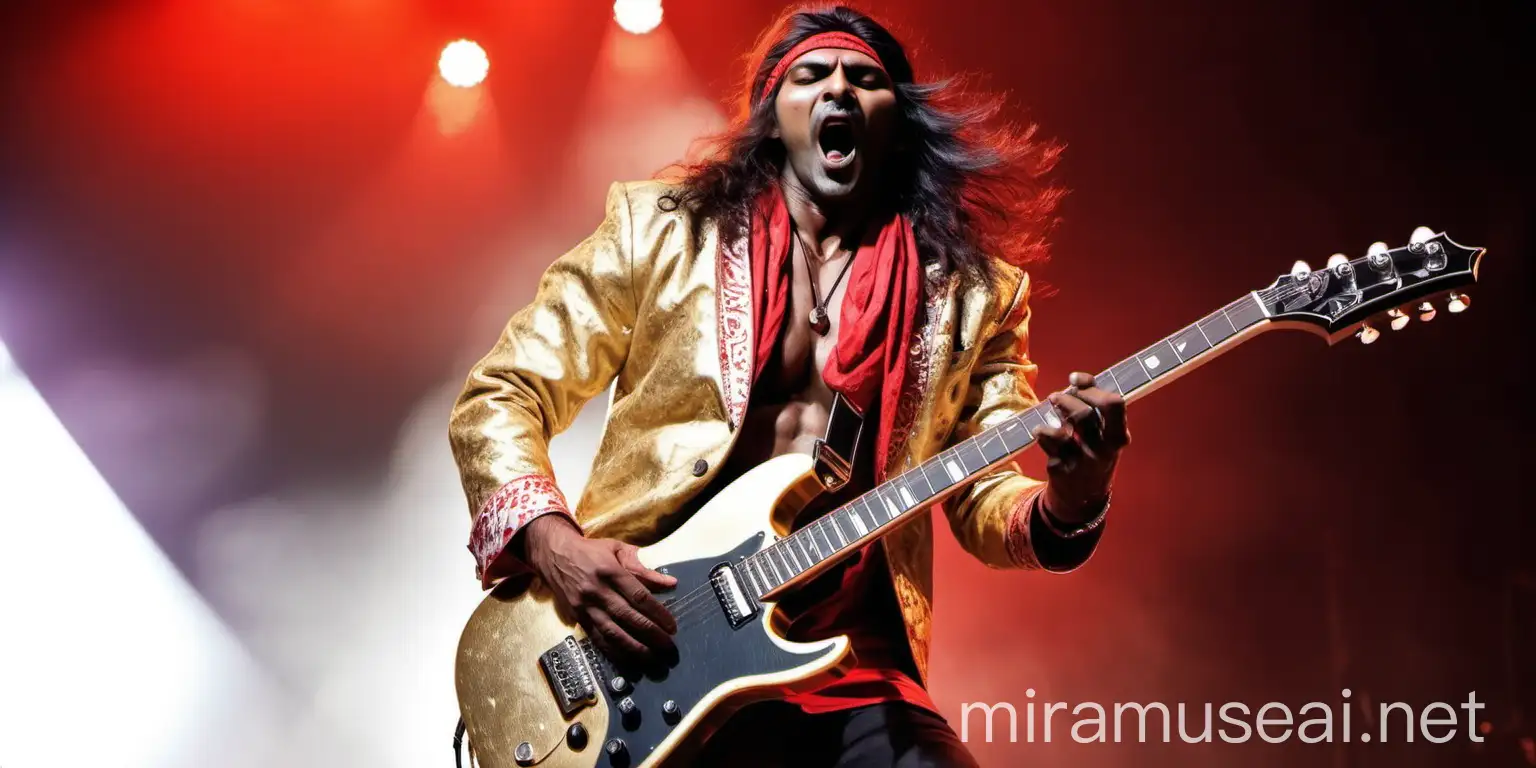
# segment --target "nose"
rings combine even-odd
[[[845,102],[851,94],[852,88],[840,61],[826,80],[822,96],[823,100],[835,102]]]

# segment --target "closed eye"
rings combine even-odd
[[[889,83],[885,73],[877,67],[858,66],[849,69],[850,80],[867,89],[872,89],[888,87]]]
[[[825,77],[831,73],[832,68],[824,64],[816,63],[805,63],[797,66],[792,74],[791,79],[798,84],[810,84]]]
[[[844,70],[849,81],[865,89],[877,89],[890,87],[890,82],[885,72],[878,67],[861,65],[845,66]],[[801,85],[811,84],[830,75],[835,67],[821,62],[806,62],[796,66],[790,75],[791,82]]]

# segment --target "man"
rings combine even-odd
[[[988,109],[949,110],[942,86],[917,84],[903,47],[882,27],[861,13],[841,7],[789,13],[763,37],[741,118],[711,159],[689,168],[681,182],[614,185],[598,232],[547,269],[534,302],[513,317],[493,350],[475,367],[452,415],[451,440],[475,520],[470,544],[483,585],[532,570],[567,604],[604,654],[632,660],[667,651],[675,621],[651,592],[674,582],[637,562],[636,547],[661,540],[739,473],[775,455],[810,449],[825,433],[837,396],[864,419],[853,482],[826,497],[821,512],[954,443],[1035,404],[1035,366],[1026,358],[1029,281],[1017,264],[1038,253],[1054,193],[1014,177],[1049,166],[1053,150],[1004,132],[979,139],[972,130]],[[874,544],[779,604],[792,617],[791,638],[849,634],[859,662],[845,677],[821,689],[742,709],[709,741],[700,765],[974,765],[924,690],[931,600],[932,521],[925,517]],[[942,505],[953,531],[966,550],[993,567],[1069,571],[1087,560],[1100,536],[1118,452],[1128,441],[1122,400],[1078,372],[1067,391],[1049,396],[1065,418],[1037,435],[1050,458],[1046,482],[1024,477],[1010,463]],[[555,485],[546,447],[585,402],[612,387],[608,421],[583,497],[571,510]]]

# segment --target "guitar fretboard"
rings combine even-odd
[[[824,563],[834,562],[896,527],[899,523],[1033,445],[1035,428],[1060,425],[1060,416],[1050,403],[1044,400],[883,483],[744,560],[737,566],[755,597],[760,597]],[[1096,375],[1096,386],[1126,396],[1147,387],[1268,317],[1266,307],[1252,292]]]

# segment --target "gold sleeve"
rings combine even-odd
[[[548,451],[550,438],[567,428],[582,406],[609,387],[627,358],[636,309],[632,270],[632,222],[625,187],[615,183],[608,192],[605,219],[593,234],[546,268],[532,303],[513,314],[491,350],[473,366],[451,412],[449,438],[473,521],[469,545],[483,587],[523,569],[506,547],[520,528],[541,514],[556,513],[574,517],[556,485]]]
[[[950,525],[961,546],[989,567],[1040,569],[1058,572],[1070,571],[1087,561],[1095,548],[1103,527],[1073,539],[1061,538],[1045,525],[1038,509],[1045,482],[1022,474],[1012,462],[984,476],[944,505]],[[1027,272],[1021,276],[1008,307],[1002,314],[998,326],[984,345],[973,368],[965,402],[949,444],[953,445],[1037,404],[1038,400],[1034,387],[1039,367],[1028,357],[1030,280]]]

